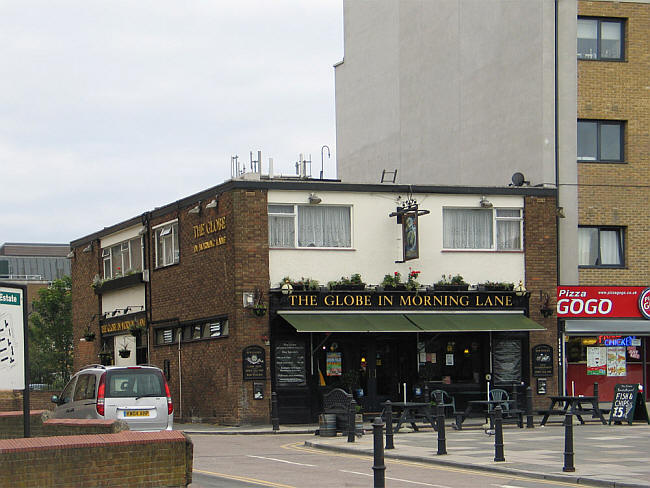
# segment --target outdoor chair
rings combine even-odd
[[[508,402],[509,398],[509,395],[507,391],[502,389],[491,389],[490,392],[490,400],[497,401],[505,401],[500,405],[504,413],[510,410],[510,406]],[[490,411],[493,409],[492,405],[488,405]]]
[[[442,405],[446,411],[451,407],[451,414],[456,415],[455,399],[444,390],[433,390],[431,393],[431,400],[436,402],[436,408],[438,405]],[[436,416],[437,412],[434,408],[433,414]]]

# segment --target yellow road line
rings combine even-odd
[[[389,458],[385,458],[385,464],[397,464],[406,466],[410,466],[433,470],[441,470],[450,472],[465,473],[470,473],[481,476],[510,479],[514,480],[548,484],[560,486],[577,486],[578,483],[550,480],[539,478],[526,477],[514,474],[498,473],[470,468],[454,467],[450,466],[395,459]],[[330,456],[334,456],[369,459],[373,455],[361,453],[357,454],[336,452],[305,446],[301,441],[280,446],[285,449],[291,449],[299,451],[322,454]]]
[[[257,485],[265,486],[275,488],[296,488],[295,486],[289,485],[268,481],[260,480],[253,478],[246,477],[213,472],[195,469],[193,469],[193,472],[210,475],[217,476],[224,478],[251,483]]]

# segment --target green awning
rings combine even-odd
[[[529,319],[522,314],[497,314],[482,313],[469,314],[435,313],[310,313],[280,311],[278,313],[299,332],[416,332],[471,332],[494,331],[519,331],[544,330],[544,327]]]
[[[401,314],[387,314],[383,313],[377,314],[353,313],[289,313],[280,311],[279,314],[299,332],[419,332],[418,328]]]
[[[407,318],[423,331],[432,332],[470,332],[493,331],[521,331],[544,330],[545,328],[521,314],[488,314],[484,313],[468,314],[453,314],[437,313],[435,314],[406,314]]]

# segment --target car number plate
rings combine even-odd
[[[145,417],[149,416],[149,411],[147,410],[130,410],[124,412],[124,416],[127,417]]]

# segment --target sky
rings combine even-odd
[[[311,156],[314,176],[319,176],[323,153],[325,178],[336,178],[334,64],[343,59],[343,25],[342,0],[190,0],[182,2],[175,0],[1,0],[0,5],[0,151],[0,242],[66,243],[231,179],[231,155],[249,167],[250,151],[262,151],[263,170],[266,174],[269,156],[274,159],[274,173],[293,175],[300,152]],[[328,145],[331,157],[321,148]]]

